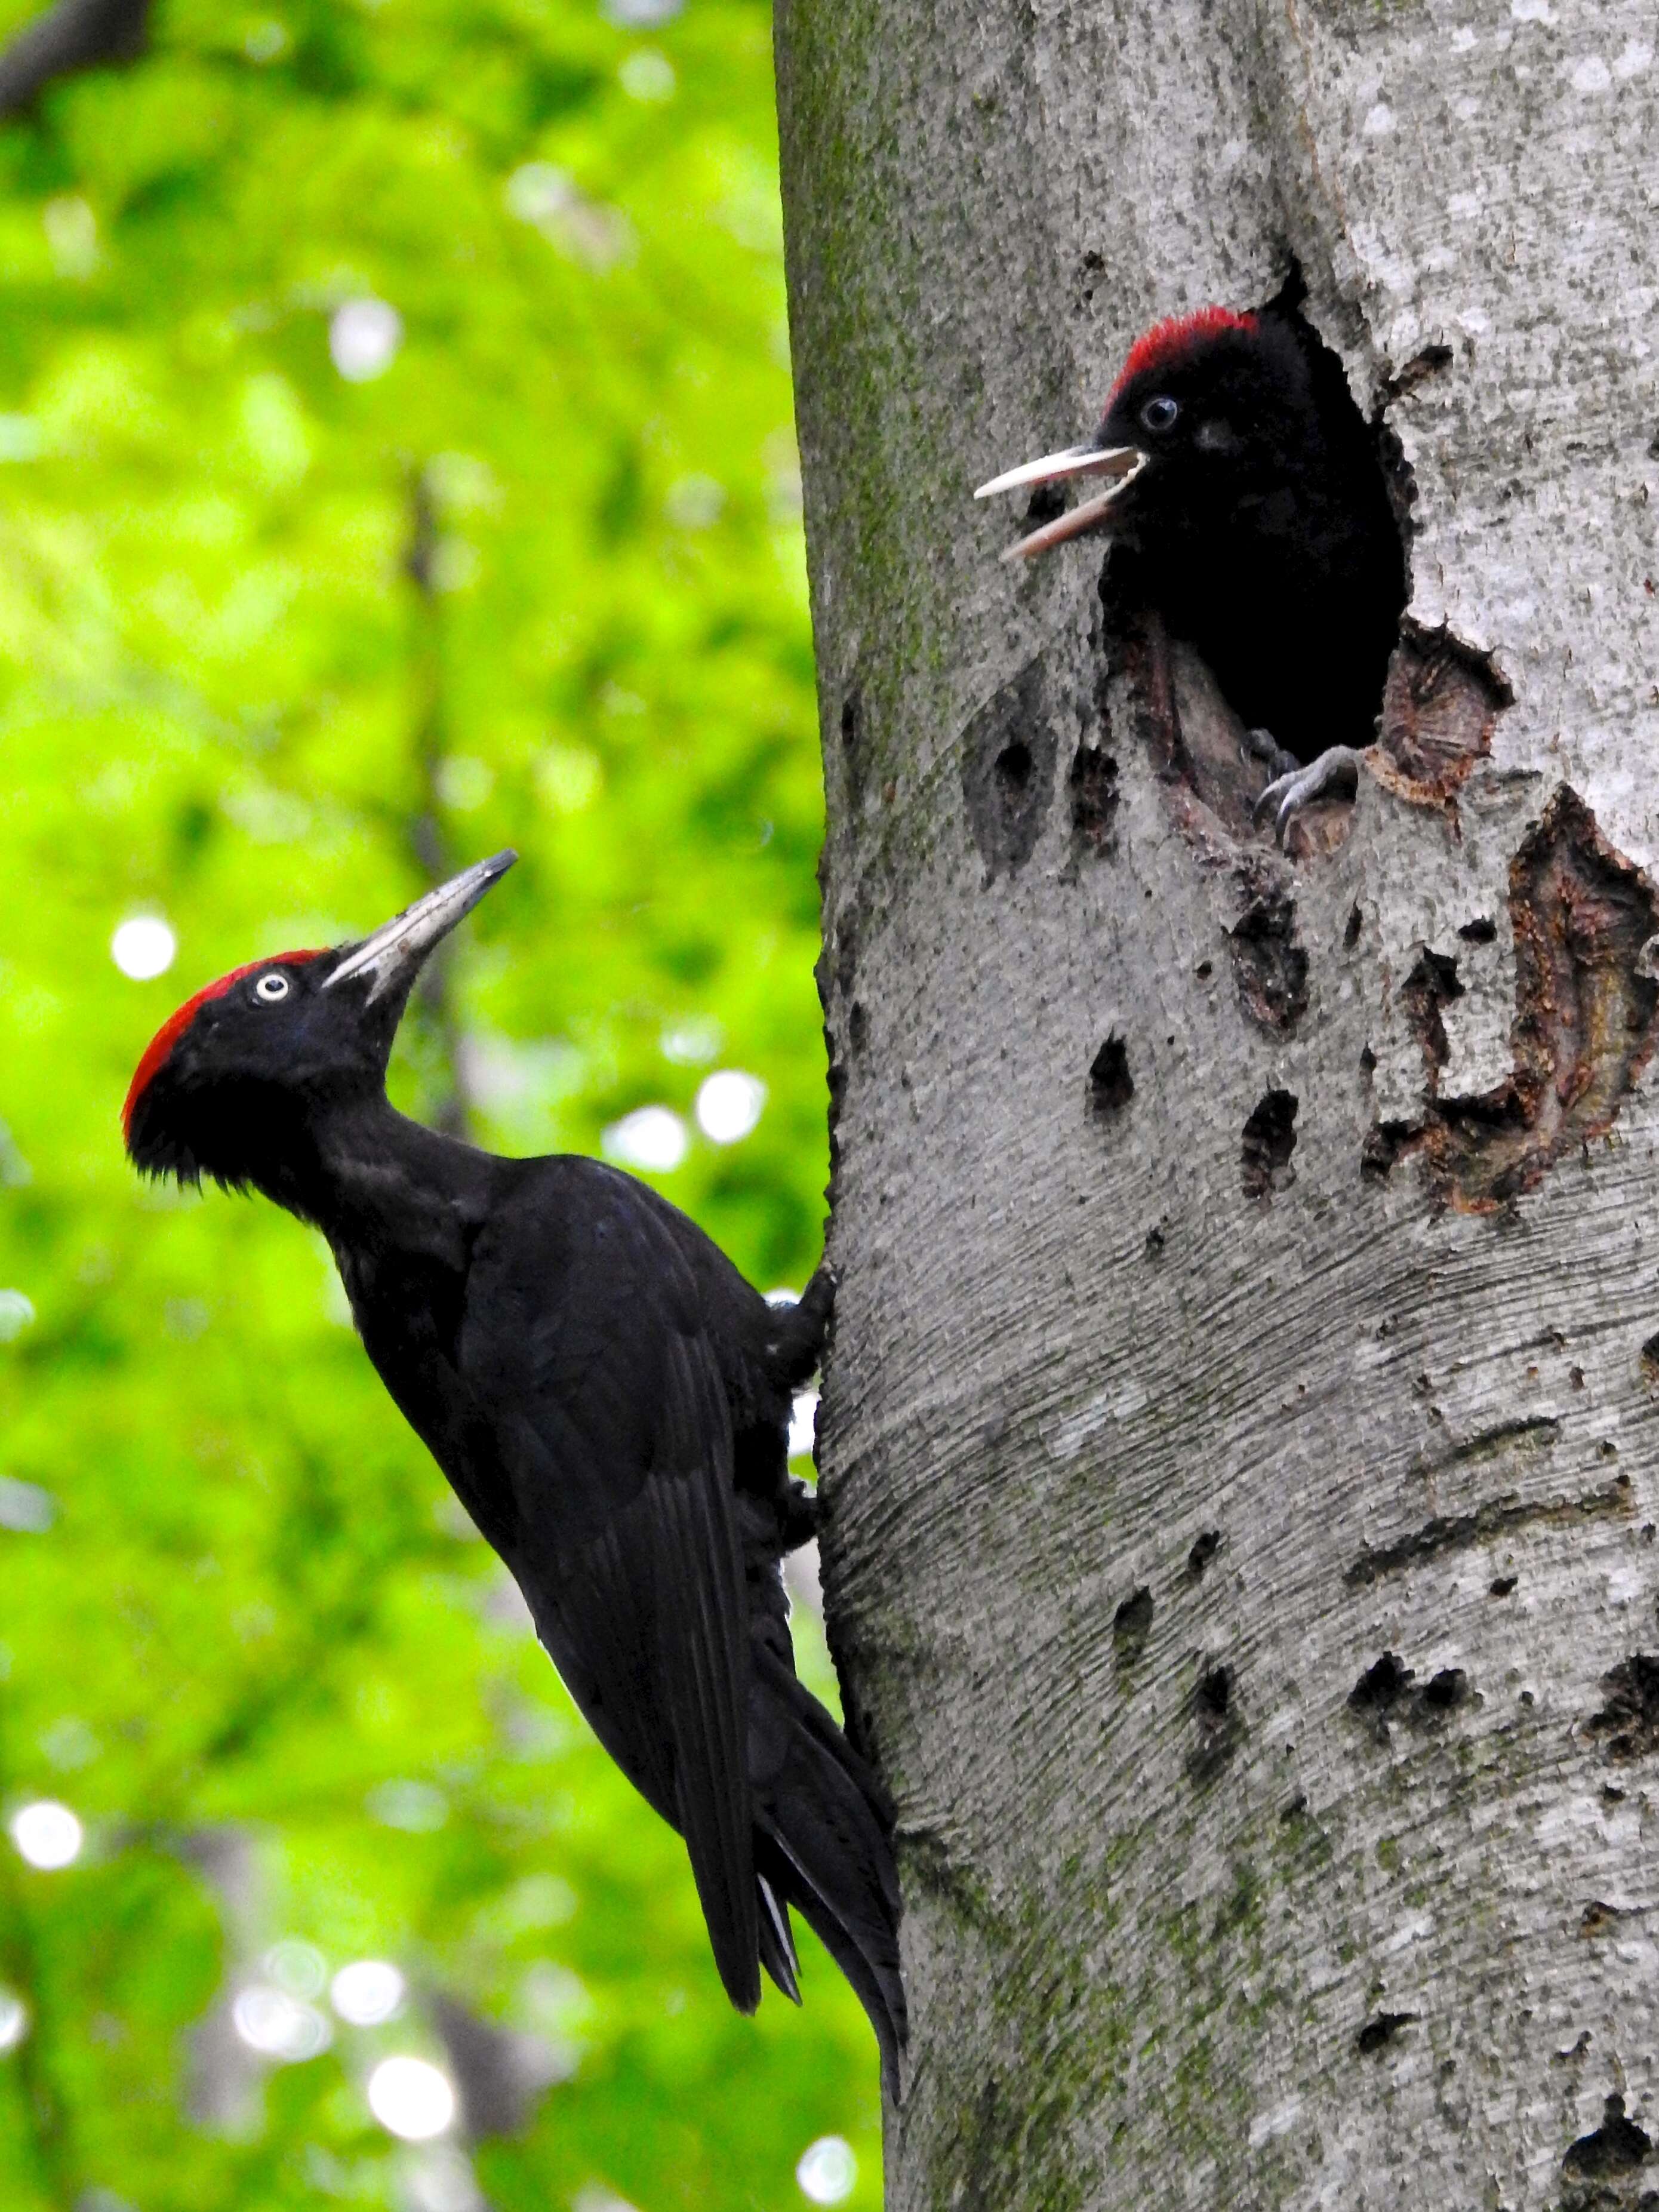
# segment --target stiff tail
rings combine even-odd
[[[900,1976],[897,1932],[901,1903],[891,1844],[892,1811],[880,1784],[823,1708],[772,1650],[756,1641],[754,1747],[765,1753],[755,1790],[755,1856],[762,1893],[762,1958],[784,1993],[794,1996],[794,1960],[785,1913],[769,1914],[766,1907],[774,1899],[800,1911],[843,1972],[868,2014],[880,2048],[884,2087],[896,2098],[899,2057],[906,2037],[906,2007]]]

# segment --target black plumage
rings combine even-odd
[[[684,1835],[721,1981],[739,2009],[759,2002],[761,1966],[793,1997],[797,1969],[787,1908],[799,1910],[842,1967],[872,2016],[891,2086],[904,2031],[890,1810],[877,1778],[795,1676],[779,1561],[815,1528],[815,1499],[787,1474],[787,1436],[793,1391],[816,1366],[832,1291],[823,1270],[795,1307],[772,1309],[695,1223],[633,1178],[583,1157],[501,1159],[422,1127],[392,1109],[383,1085],[392,1037],[421,960],[512,861],[503,854],[445,885],[359,946],[280,956],[224,977],[172,1018],[143,1058],[127,1102],[127,1148],[141,1170],[258,1189],[323,1231],[334,1253],[365,1347],[390,1392],[524,1592],[542,1641],[601,1741],[645,1798]]]

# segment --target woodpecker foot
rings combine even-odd
[[[1352,799],[1358,794],[1358,753],[1345,744],[1328,748],[1307,767],[1297,765],[1275,777],[1256,799],[1252,818],[1258,826],[1270,811],[1273,815],[1275,842],[1282,848],[1290,823],[1302,809],[1321,796],[1337,796]]]
[[[805,1382],[817,1368],[834,1304],[837,1279],[829,1264],[822,1262],[797,1303],[775,1309],[773,1327],[765,1344],[768,1364],[782,1387],[793,1388]]]
[[[1294,755],[1280,746],[1269,730],[1259,726],[1245,732],[1240,748],[1243,757],[1248,761],[1259,761],[1266,766],[1270,778],[1278,779],[1297,773],[1301,764]]]

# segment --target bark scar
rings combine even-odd
[[[1493,1090],[1467,1097],[1442,1097],[1438,1086],[1447,1048],[1440,1009],[1459,994],[1454,962],[1426,953],[1401,993],[1402,1003],[1423,1051],[1426,1086],[1421,1120],[1376,1123],[1365,1141],[1362,1171],[1382,1181],[1407,1153],[1421,1156],[1435,1199],[1462,1212],[1490,1212],[1536,1186],[1560,1156],[1606,1133],[1653,1054],[1659,998],[1651,945],[1659,931],[1659,891],[1644,872],[1612,847],[1577,793],[1563,785],[1510,862],[1509,897],[1516,951],[1516,1009],[1511,1028],[1513,1069]]]

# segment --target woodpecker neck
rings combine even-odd
[[[486,1208],[497,1164],[491,1156],[401,1115],[382,1094],[343,1100],[307,1119],[300,1142],[252,1178],[268,1197],[321,1229],[337,1252],[398,1252],[463,1267],[471,1225]]]

